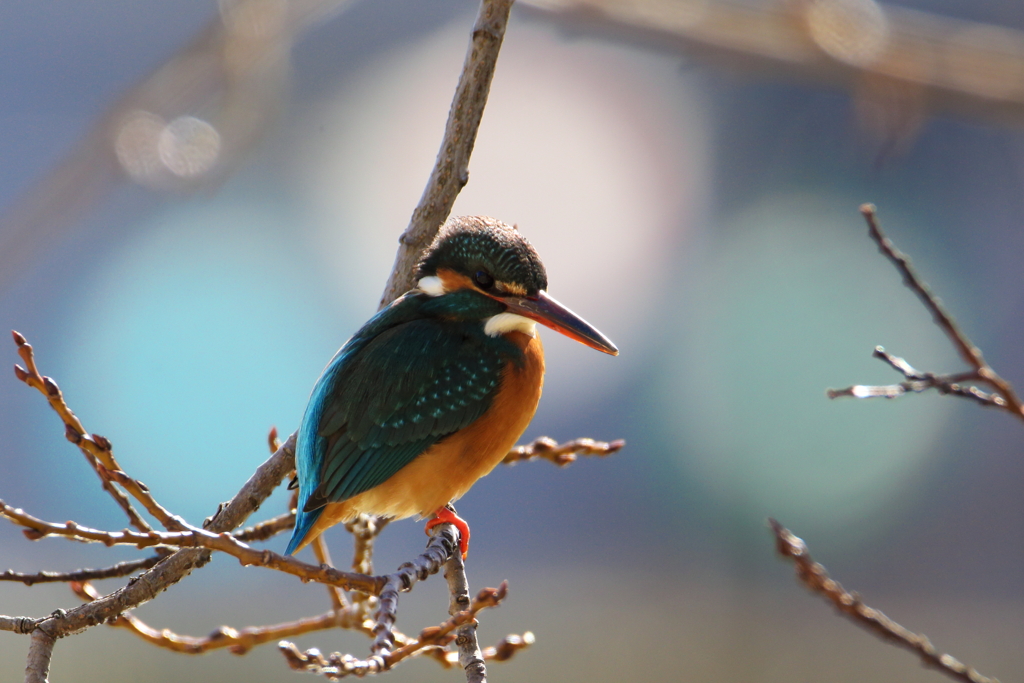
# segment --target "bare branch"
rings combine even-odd
[[[370,593],[377,593],[385,583],[381,578],[336,570],[326,565],[313,565],[267,550],[256,550],[238,540],[229,532],[216,533],[192,527],[177,531],[140,533],[128,529],[113,532],[85,527],[72,521],[58,524],[44,521],[0,501],[0,515],[26,528],[24,533],[31,540],[53,535],[84,542],[98,542],[108,546],[119,545],[130,545],[140,549],[157,546],[169,546],[181,548],[202,548],[224,552],[237,558],[243,566],[261,566],[276,569],[303,579]]]
[[[881,252],[899,270],[905,285],[915,293],[930,313],[935,323],[947,336],[960,356],[972,370],[968,372],[941,375],[917,371],[904,359],[888,353],[879,345],[872,354],[906,377],[907,381],[891,385],[855,385],[841,389],[829,389],[826,393],[829,398],[847,397],[862,398],[895,398],[910,392],[919,392],[934,389],[941,393],[969,399],[982,405],[1004,409],[1024,421],[1024,407],[1014,391],[1011,384],[996,373],[985,361],[980,350],[965,335],[939,300],[913,269],[909,257],[899,251],[878,225],[875,206],[865,203],[859,208],[869,227],[869,233]],[[988,385],[993,391],[985,391],[973,383]]]
[[[387,576],[383,587],[379,592],[379,605],[373,629],[375,638],[370,651],[375,655],[386,654],[394,649],[395,638],[392,632],[397,615],[399,592],[408,592],[416,582],[438,572],[453,555],[460,554],[455,550],[458,546],[458,532],[452,524],[439,524],[431,530],[431,538],[424,553],[414,560],[401,565],[396,572]]]
[[[349,675],[362,676],[381,673],[392,668],[405,659],[418,655],[429,649],[444,654],[440,649],[452,641],[452,632],[474,622],[476,614],[483,609],[497,606],[507,596],[507,584],[503,583],[500,587],[483,589],[472,602],[467,601],[467,609],[456,613],[440,625],[423,629],[417,638],[393,651],[372,655],[369,659],[361,660],[349,654],[334,653],[325,658],[316,648],[301,652],[293,643],[281,642],[279,648],[292,669],[317,673],[331,679],[337,679]],[[524,645],[510,645],[509,652],[521,649]]]
[[[328,548],[325,540],[322,534],[317,536],[313,539],[312,546],[315,556],[320,565],[331,567],[333,566]],[[337,586],[329,585],[326,588],[334,611],[339,612],[348,608],[348,604],[343,592]]]
[[[388,523],[387,519],[361,514],[355,519],[345,524],[345,528],[353,535],[354,547],[353,559],[351,567],[354,572],[368,574],[373,574],[373,565],[372,558],[375,539],[380,532]],[[351,600],[354,608],[364,617],[377,605],[376,597],[363,593],[356,592],[351,595]]]
[[[51,378],[42,376],[37,367],[33,349],[24,336],[16,331],[11,331],[19,353],[26,367],[15,365],[15,373],[18,379],[41,392],[64,423],[66,437],[80,449],[99,476],[104,488],[124,510],[133,526],[144,532],[152,530],[150,525],[142,519],[121,492],[111,485],[113,481],[122,486],[168,529],[180,529],[180,521],[155,501],[144,484],[127,476],[121,469],[114,457],[110,441],[101,436],[88,433],[79,419],[65,402],[61,390]]]
[[[0,631],[7,631],[22,634],[30,634],[42,620],[29,617],[15,617],[0,615]]]
[[[233,532],[234,537],[240,541],[248,543],[267,540],[272,537],[282,532],[293,528],[295,521],[295,512],[292,511],[275,517],[268,519],[253,526]]]
[[[467,683],[486,683],[486,668],[483,654],[479,647],[476,630],[477,621],[473,618],[459,626],[456,639],[459,655],[459,662],[466,674]],[[449,614],[456,615],[471,608],[470,604],[468,580],[466,575],[464,562],[461,553],[455,551],[445,566],[445,577],[449,586],[450,598]],[[500,591],[507,591],[507,583],[503,582]]]
[[[805,543],[772,518],[768,520],[776,539],[776,549],[779,554],[793,560],[798,578],[808,589],[832,602],[836,609],[855,623],[885,641],[918,654],[925,666],[932,667],[963,683],[999,683],[995,680],[986,677],[947,654],[939,653],[926,636],[913,633],[879,611],[865,605],[858,594],[848,592],[836,581],[830,578],[827,571],[821,564],[814,562]]]
[[[124,612],[148,601],[210,560],[210,550],[189,548],[177,552],[165,558],[122,588],[93,602],[65,612],[59,612],[34,622],[56,637],[72,634],[116,617]],[[278,451],[259,467],[232,500],[221,507],[204,525],[212,532],[230,531],[242,523],[272,492],[278,486],[285,475],[294,468],[294,433]]]
[[[44,571],[33,574],[26,574],[8,570],[0,575],[0,581],[17,581],[29,586],[39,583],[46,583],[97,580],[127,576],[136,572],[151,568],[160,560],[162,556],[154,556],[146,558],[122,562],[100,569],[80,569],[69,572],[56,572]]]
[[[25,683],[48,683],[48,674],[52,652],[56,639],[42,628],[38,627],[31,633],[31,640],[27,658]]]
[[[355,624],[351,614],[333,610],[328,613],[273,625],[237,629],[227,626],[221,626],[205,637],[198,637],[178,634],[166,629],[153,629],[128,611],[109,622],[110,626],[126,629],[151,644],[183,654],[199,654],[216,649],[228,649],[232,654],[243,655],[258,645],[312,632],[336,627],[352,628]],[[72,588],[79,597],[87,601],[99,599],[100,595],[90,583],[72,584]]]
[[[576,461],[578,456],[607,456],[617,452],[625,446],[625,441],[620,439],[612,442],[602,442],[587,438],[580,438],[561,444],[549,437],[540,437],[528,445],[517,446],[502,460],[502,464],[511,465],[521,461],[527,461],[539,458],[547,460],[562,468]]]
[[[452,102],[444,134],[434,167],[419,203],[413,213],[408,227],[401,236],[395,262],[380,302],[381,309],[414,286],[413,269],[425,248],[429,246],[440,227],[447,218],[458,194],[468,181],[468,166],[492,80],[513,0],[482,0],[463,68]]]

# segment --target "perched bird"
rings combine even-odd
[[[544,357],[536,326],[538,322],[605,353],[619,354],[610,340],[547,294],[547,276],[536,250],[516,229],[491,217],[450,217],[416,267],[417,286],[372,317],[337,353],[315,384],[298,432],[296,450],[298,501],[296,524],[286,553],[295,553],[328,528],[364,513],[396,519],[433,516],[426,529],[445,521],[457,524],[463,557],[468,549],[469,528],[449,506],[503,459],[527,427],[536,410],[543,385]]]

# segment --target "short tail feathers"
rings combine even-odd
[[[296,521],[292,536],[285,552],[286,555],[291,555],[299,549],[305,543],[307,535],[318,519],[324,510],[323,506],[309,512],[302,510],[301,502],[296,515]]]

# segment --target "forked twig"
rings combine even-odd
[[[576,461],[578,456],[598,456],[603,457],[616,453],[625,446],[625,440],[617,440],[610,442],[603,442],[588,438],[580,438],[559,445],[554,439],[545,436],[539,438],[527,445],[517,446],[502,460],[502,464],[511,465],[521,461],[527,461],[535,459],[545,459],[560,467],[564,467]]]
[[[910,392],[919,392],[934,389],[941,393],[968,399],[985,406],[1002,408],[1024,421],[1024,406],[1015,393],[1011,384],[995,372],[984,359],[981,351],[967,337],[928,286],[917,274],[906,255],[899,251],[879,227],[874,205],[864,204],[859,208],[869,227],[869,233],[881,252],[899,270],[905,285],[915,293],[932,316],[934,322],[947,336],[960,356],[971,369],[967,372],[948,374],[923,373],[916,370],[904,359],[888,353],[879,345],[872,355],[884,361],[907,378],[904,382],[891,385],[855,385],[840,389],[828,389],[828,398],[848,397],[861,398],[895,398]],[[976,383],[990,387],[990,392],[979,388]]]

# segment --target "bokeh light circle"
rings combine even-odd
[[[552,28],[524,22],[506,40],[470,166],[470,181],[455,203],[454,214],[487,214],[518,225],[545,260],[553,295],[607,334],[623,350],[620,358],[610,359],[543,330],[551,379],[558,373],[566,379],[547,382],[546,397],[582,403],[601,394],[636,371],[657,316],[650,293],[671,285],[674,245],[684,239],[707,194],[708,123],[701,107],[702,95],[692,79],[680,75],[676,60],[588,40],[567,41]],[[308,120],[308,144],[297,151],[313,170],[309,206],[321,215],[323,254],[335,260],[339,289],[374,304],[393,261],[397,235],[406,227],[434,161],[450,103],[452,80],[464,57],[463,25],[444,29],[371,65]],[[353,265],[342,255],[354,250],[364,256]],[[356,227],[339,240],[338,222]]]
[[[838,212],[835,208],[854,205],[846,198],[819,199],[797,194],[768,199],[718,229],[726,236],[690,263],[674,329],[678,342],[657,388],[661,423],[677,445],[677,463],[685,479],[726,506],[737,506],[762,517],[776,516],[807,525],[830,525],[865,516],[897,500],[909,487],[943,433],[951,402],[932,396],[909,396],[897,401],[827,400],[824,389],[859,383],[893,383],[900,377],[869,355],[882,341],[922,362],[938,362],[941,367],[956,367],[956,359],[913,295],[901,287],[899,277],[870,244],[854,211]]]

